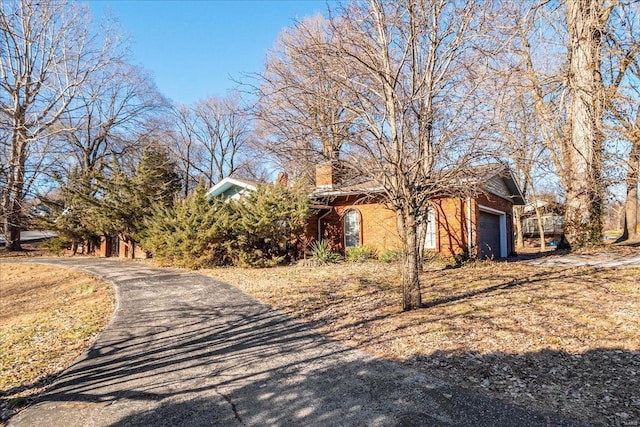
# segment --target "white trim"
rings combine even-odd
[[[506,218],[506,212],[494,209],[486,206],[478,205],[480,211],[483,211],[489,213],[494,214],[499,216],[500,226],[500,258],[506,258],[508,254],[507,251],[507,241]]]
[[[222,180],[209,189],[206,194],[209,197],[217,197],[226,191],[234,186],[240,187],[244,190],[254,191],[257,189],[254,185],[229,177]]]
[[[436,214],[435,210],[433,206],[429,206],[427,209],[427,213],[426,217],[427,221],[424,223],[426,228],[425,235],[424,248],[429,250],[433,250],[437,249],[437,244],[438,236],[437,229]],[[430,234],[432,238],[430,240]]]
[[[354,208],[350,207],[344,213],[342,217],[343,238],[343,242],[345,250],[352,247],[360,247],[362,240],[362,216],[359,210]],[[358,235],[358,241],[356,246],[347,246],[347,215],[351,213],[351,212],[355,213],[357,221]]]
[[[518,195],[524,204],[526,204],[526,200],[515,178],[515,176],[512,170],[509,168],[508,170],[510,177],[514,184],[516,189],[517,189]]]

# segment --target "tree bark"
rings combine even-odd
[[[604,0],[567,0],[567,23],[569,35],[569,80],[571,99],[569,110],[570,143],[566,145],[569,172],[566,195],[565,232],[570,244],[577,246],[600,241],[602,232],[602,194],[604,190],[601,180],[603,151],[603,136],[602,125],[604,110],[604,88],[600,74],[602,33],[609,14],[604,5]]]
[[[522,223],[522,214],[523,206],[514,206],[513,213],[514,211],[514,220],[516,231],[516,249],[521,251],[524,247],[524,239]]]
[[[623,235],[620,240],[638,240],[640,236],[638,232],[638,190],[640,174],[640,112],[638,112],[636,118],[637,127],[636,132],[632,134],[633,138],[631,151],[629,157],[626,181],[626,189],[625,212],[624,226]]]
[[[531,192],[532,201],[534,205],[534,209],[538,226],[540,242],[540,250],[543,251],[546,249],[546,243],[545,238],[544,225],[542,220],[542,216],[539,208],[537,194],[534,186],[532,184],[530,188]]]
[[[542,216],[540,212],[540,210],[538,206],[536,206],[535,209],[536,218],[538,226],[539,231],[540,247],[540,251],[544,251],[546,248],[545,234],[544,229],[544,225],[542,220]]]
[[[15,116],[13,119],[14,124],[12,137],[10,158],[9,160],[10,170],[6,190],[5,188],[3,204],[5,215],[4,231],[7,238],[6,249],[12,251],[19,251],[22,249],[20,240],[21,230],[21,215],[24,187],[24,177],[27,157],[26,150],[27,137],[25,127],[24,109],[15,108],[20,114]]]
[[[405,311],[421,308],[422,306],[420,283],[419,279],[420,265],[419,267],[420,259],[418,244],[417,222],[415,216],[407,208],[402,211],[397,213],[398,223],[398,229],[402,231],[403,242],[405,247],[403,252],[402,275],[403,307]]]

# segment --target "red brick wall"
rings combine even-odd
[[[147,259],[147,254],[140,246],[135,243],[131,241],[127,241],[120,239],[118,246],[118,257],[123,258],[131,258],[131,250],[133,249],[135,259]],[[101,236],[100,240],[100,244],[96,255],[100,257],[107,257],[111,251],[109,239],[106,238],[106,236]]]
[[[392,249],[400,246],[400,240],[397,233],[395,214],[374,199],[363,199],[359,197],[342,197],[332,202],[333,208],[327,215],[325,210],[311,217],[307,229],[307,235],[315,239],[318,234],[318,217],[326,214],[322,219],[322,238],[328,241],[335,250],[344,252],[344,227],[343,216],[350,209],[356,210],[360,215],[361,230],[360,235],[360,245],[369,246],[381,251]]]
[[[315,240],[318,235],[318,217],[326,214],[322,219],[322,238],[328,241],[336,251],[344,251],[343,216],[348,209],[355,209],[360,213],[361,225],[361,245],[373,247],[380,252],[400,247],[401,242],[397,232],[395,214],[377,201],[372,199],[366,200],[356,197],[342,197],[332,202],[333,208],[328,215],[324,210],[309,219],[306,234],[310,240]],[[451,256],[465,252],[468,247],[468,207],[466,199],[449,198],[433,201],[437,226],[436,243],[436,251],[445,256]],[[512,206],[510,202],[497,196],[491,195],[481,195],[476,199],[471,199],[471,218],[472,242],[477,248],[478,242],[478,234],[476,229],[477,219],[479,215],[479,205],[506,212],[508,254],[513,251],[512,212]]]
[[[106,237],[105,236],[101,236],[100,238],[100,242],[97,254],[100,257],[106,257],[108,253],[108,242]]]
[[[336,184],[335,167],[334,163],[330,161],[316,165],[316,186],[331,186]]]
[[[437,236],[436,247],[438,252],[446,256],[452,256],[464,252],[467,247],[467,216],[466,203],[463,199],[451,198],[439,199],[433,202],[436,210]]]

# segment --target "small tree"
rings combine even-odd
[[[146,250],[152,252],[159,261],[180,267],[195,268],[200,268],[212,265],[222,265],[230,262],[227,252],[226,242],[233,238],[232,215],[231,206],[221,200],[210,200],[206,194],[207,189],[202,180],[193,193],[189,194],[184,200],[176,200],[173,207],[161,206],[156,206],[152,214],[145,222],[145,229],[141,236],[140,244]]]
[[[475,55],[480,52],[496,2],[406,0],[394,2],[370,1],[347,2],[322,26],[303,20],[288,37],[305,37],[304,43],[286,43],[284,49],[295,48],[296,63],[311,64],[312,68],[300,67],[293,75],[280,73],[277,87],[300,88],[300,82],[322,83],[318,89],[310,85],[309,97],[289,98],[278,104],[267,104],[271,110],[268,119],[260,118],[275,129],[274,133],[286,138],[288,134],[278,130],[295,127],[303,130],[308,127],[302,120],[311,121],[309,115],[288,113],[297,110],[287,104],[299,100],[294,106],[304,113],[307,105],[320,105],[315,111],[331,112],[321,128],[322,134],[334,137],[326,147],[341,151],[332,157],[339,158],[344,169],[382,189],[388,205],[396,215],[398,232],[405,248],[402,270],[403,308],[408,310],[422,307],[419,272],[421,263],[419,230],[427,214],[430,199],[459,193],[469,187],[471,167],[484,154],[478,137],[484,127],[471,120],[478,108],[477,88],[483,77],[482,63]],[[270,87],[271,63],[279,66],[279,57],[271,55],[263,77],[263,87]],[[319,137],[316,133],[297,134],[293,138],[308,138],[305,146],[312,147]],[[293,149],[304,148],[299,141],[288,141]],[[276,153],[284,144],[270,150]],[[291,55],[285,49],[282,56]]]
[[[96,204],[95,190],[92,186],[92,175],[74,171],[63,182],[61,179],[61,190],[55,197],[42,196],[42,200],[52,208],[52,213],[46,217],[41,219],[39,226],[56,230],[59,236],[71,243],[72,251],[75,256],[79,244],[83,244],[83,253],[89,253],[92,245],[98,242],[99,236],[89,213]]]
[[[267,266],[279,264],[290,254],[292,240],[303,233],[309,213],[309,206],[308,195],[296,188],[290,188],[279,185],[274,186],[262,185],[245,198],[233,203],[236,220],[235,225],[236,235],[231,252],[234,263],[239,265],[260,266]]]
[[[174,207],[157,207],[152,216],[145,221],[146,226],[140,244],[162,262],[182,267],[200,268],[212,265],[234,264],[244,266],[271,266],[280,263],[290,255],[297,236],[301,235],[309,215],[309,203],[306,194],[296,188],[288,188],[281,186],[259,186],[256,191],[239,201],[207,198],[205,185],[202,180],[194,192],[181,201],[176,201]]]
[[[165,152],[152,148],[146,148],[133,176],[128,176],[115,161],[112,165],[109,176],[100,175],[93,182],[95,197],[93,203],[86,209],[86,214],[92,223],[97,234],[116,234],[125,241],[137,241],[144,231],[146,219],[150,217],[156,208],[168,208],[172,205],[174,197],[180,188],[179,176],[175,171],[176,165]]]

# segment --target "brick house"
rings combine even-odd
[[[100,257],[114,257],[134,259],[144,259],[148,258],[148,254],[138,244],[132,240],[126,240],[116,235],[104,235],[100,237],[100,241],[95,254]]]
[[[524,205],[524,199],[510,171],[502,166],[485,168],[477,197],[461,198],[441,198],[432,201],[432,207],[428,212],[425,246],[425,250],[437,252],[445,256],[477,252],[481,258],[503,258],[514,252],[513,205]],[[385,207],[382,189],[366,184],[342,185],[332,163],[327,162],[316,166],[316,185],[310,196],[313,215],[308,220],[305,241],[327,240],[334,249],[341,251],[353,246],[369,246],[381,252],[401,247],[401,243],[397,231],[395,213]],[[247,192],[254,191],[260,183],[234,178],[225,178],[206,192],[211,197],[220,197],[238,199]],[[277,178],[277,183],[287,185],[286,173]]]
[[[503,258],[514,252],[513,205],[524,205],[524,199],[510,171],[502,166],[485,168],[477,197],[464,198],[440,198],[432,201],[432,206],[429,210],[425,244],[425,250],[437,252],[445,256],[477,252],[481,258]],[[384,206],[383,191],[369,184],[341,185],[332,163],[323,163],[316,167],[316,188],[311,194],[315,211],[308,224],[308,237],[326,240],[335,248],[342,251],[352,246],[369,246],[381,252],[400,247],[401,243],[397,233],[395,213]]]

